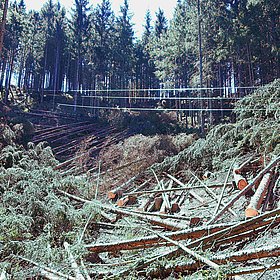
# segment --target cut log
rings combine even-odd
[[[247,180],[240,174],[235,172],[237,171],[235,169],[233,172],[234,180],[236,185],[239,190],[243,190],[248,184]]]
[[[192,217],[190,220],[190,227],[194,227],[199,225],[202,221],[203,220],[199,217]]]
[[[163,201],[165,205],[166,208],[170,209],[171,207],[167,196],[166,193],[163,192],[162,195]],[[152,171],[156,179],[159,186],[159,189],[163,191],[165,190],[164,187],[163,181],[160,182],[155,172],[154,171],[153,169]]]
[[[126,188],[128,188],[130,183],[134,181],[138,176],[135,176],[131,178],[126,182],[124,183],[120,186],[108,192],[108,198],[112,200],[114,199],[118,199],[118,198],[122,197],[123,194]]]
[[[139,208],[139,211],[148,211],[148,209],[154,201],[155,195],[156,197],[156,192],[154,192],[149,195],[148,199],[144,200]],[[156,185],[155,189],[156,191],[159,187],[159,185]],[[139,193],[133,194],[132,192],[131,195],[139,195]]]
[[[280,223],[280,208],[272,211],[258,216],[240,223],[230,226],[226,226],[225,228],[206,235],[196,240],[189,243],[188,246],[190,248],[197,247],[203,245],[204,248],[211,247],[215,241],[215,244],[218,239],[222,239],[229,235],[242,233],[267,225],[271,226],[272,224],[276,225]],[[148,260],[143,263],[134,269],[143,269],[152,263],[159,260],[164,259],[168,259],[172,257],[178,253],[178,248]],[[156,245],[159,246],[159,243]]]
[[[163,198],[161,197],[155,197],[153,202],[151,206],[149,207],[148,207],[147,211],[149,212],[158,211],[160,210],[163,202]]]
[[[261,207],[262,202],[267,192],[268,187],[271,179],[272,178],[272,174],[271,172],[267,172],[263,177],[254,195],[251,199],[250,203],[246,209],[245,212],[245,216],[248,217],[254,217],[258,215],[259,215],[259,210]]]
[[[265,174],[268,172],[277,165],[280,161],[280,156],[279,156],[273,161],[265,168],[260,172],[258,174],[250,184],[242,190],[229,202],[218,212],[213,222],[216,222],[232,205],[243,195],[248,191],[252,189],[252,188],[263,176]]]
[[[124,197],[118,200],[117,202],[117,206],[122,207],[126,206],[127,205],[132,205],[136,203],[137,201],[137,197],[135,196],[127,196],[125,197]]]
[[[113,213],[121,215],[126,215],[141,219],[141,220],[145,220],[149,222],[154,225],[160,226],[168,230],[174,231],[178,230],[183,229],[187,226],[185,225],[171,222],[167,221],[163,221],[159,219],[138,213],[133,212],[125,210],[108,205],[105,204],[98,201],[92,201],[81,198],[61,190],[56,190],[60,193],[66,196],[75,200],[80,201],[84,203],[89,203],[95,205],[95,206]]]

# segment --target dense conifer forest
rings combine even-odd
[[[144,21],[144,31],[140,38],[134,37],[133,20],[128,1],[124,1],[119,14],[114,14],[109,0],[103,0],[101,4],[93,5],[87,0],[76,0],[69,15],[57,1],[48,0],[40,11],[27,11],[23,0],[20,1],[11,1],[8,10],[6,27],[1,57],[1,71],[0,88],[8,89],[14,76],[14,85],[41,93],[45,90],[62,90],[93,89],[158,88],[160,83],[179,88],[184,87],[199,86],[199,59],[198,36],[200,21],[203,61],[203,86],[210,87],[237,86],[255,86],[269,83],[279,76],[280,69],[279,62],[279,2],[274,0],[211,0],[200,3],[200,14],[198,18],[198,2],[193,0],[184,0],[178,1],[173,17],[168,23],[163,11],[159,9],[154,23],[151,22],[151,15],[148,10]],[[2,0],[2,12],[6,1]]]
[[[154,16],[148,10],[143,20],[144,30],[140,37],[136,37],[129,1],[124,0],[119,13],[113,13],[110,0],[104,0],[98,4],[88,0],[74,0],[70,13],[57,1],[47,0],[40,11],[28,11],[23,0],[0,0],[0,246],[0,280],[42,279],[57,280],[123,279],[248,280],[280,280],[280,10],[280,2],[276,0],[178,0],[172,17],[169,21],[160,7]]]

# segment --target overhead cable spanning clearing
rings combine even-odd
[[[149,100],[163,100],[161,99],[170,100],[239,100],[242,98],[236,97],[167,97],[159,96],[151,97],[127,96],[111,96],[99,95],[95,95],[93,96],[83,96],[83,98],[87,98],[110,99],[122,99]]]
[[[233,109],[225,108],[226,109],[220,108],[197,108],[193,109],[193,108],[166,108],[151,108],[131,107],[115,107],[99,106],[95,106],[75,105],[59,103],[57,107],[74,107],[88,109],[103,109],[112,110],[137,111],[207,111],[205,112],[212,111],[233,111]],[[275,108],[257,109],[251,108],[253,109],[246,109],[246,111],[266,111],[270,110],[271,111],[275,111],[280,110]],[[245,110],[243,109],[234,109],[237,110]]]
[[[235,91],[239,89],[257,89],[263,87],[261,86],[243,86],[245,87],[239,86],[241,87],[206,87],[186,88],[149,88],[141,89],[137,88],[119,89],[86,89],[68,90],[65,92],[130,92],[128,91],[137,92],[146,91],[150,92],[159,91],[176,91],[180,92],[184,91],[188,91],[213,90],[220,90]],[[46,92],[53,92],[53,90],[43,90]],[[275,88],[275,86],[266,86],[268,87]]]

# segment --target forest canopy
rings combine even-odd
[[[156,19],[154,25],[148,10],[145,18],[144,32],[140,38],[135,37],[129,5],[129,1],[125,0],[118,15],[114,14],[109,0],[104,0],[93,8],[88,0],[76,0],[69,16],[61,5],[52,0],[47,0],[40,11],[27,11],[24,0],[10,2],[8,12],[3,51],[1,55],[0,70],[0,88],[8,88],[12,84],[21,88],[31,89],[39,93],[45,90],[110,89],[129,88],[158,88],[161,84],[177,87],[199,86],[199,69],[198,24],[200,20],[201,30],[203,69],[203,85],[209,87],[237,86],[241,87],[267,84],[279,76],[279,34],[280,30],[279,14],[280,2],[272,0],[248,0],[244,1],[220,0],[201,1],[200,6],[200,16],[198,17],[197,1],[191,0],[178,1],[173,18],[168,23],[161,8],[156,14]],[[5,1],[2,0],[2,9]]]

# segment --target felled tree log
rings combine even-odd
[[[235,169],[233,172],[234,180],[238,189],[241,190],[243,190],[248,184],[247,180],[242,175],[238,173],[236,173]]]
[[[164,246],[168,244],[157,235],[152,235],[150,236],[137,238],[135,239],[115,242],[111,243],[103,244],[90,244],[85,246],[91,251],[97,253],[106,252],[124,250],[129,250],[149,248],[155,246]],[[230,226],[229,224],[221,224],[219,225],[203,226],[195,228],[179,231],[172,233],[166,233],[165,236],[173,239],[174,240],[179,240],[194,239],[199,238],[209,233],[213,233]]]
[[[150,207],[152,203],[153,202],[156,195],[156,192],[154,192],[150,194],[148,198],[143,201],[139,208],[140,211],[148,211],[148,207]],[[127,195],[140,195],[139,191],[138,193],[135,194],[131,193]],[[156,191],[159,187],[160,186],[156,185],[155,190]]]
[[[64,195],[77,201],[83,202],[84,203],[88,203],[92,204],[101,209],[109,211],[111,213],[113,213],[121,215],[126,215],[141,219],[141,220],[145,220],[154,225],[160,226],[168,230],[174,231],[179,230],[180,230],[186,227],[177,223],[162,221],[162,219],[159,219],[138,213],[133,212],[114,207],[102,203],[98,201],[92,201],[81,198],[61,190],[56,190],[60,193]]]
[[[198,261],[203,263],[206,264],[212,268],[216,269],[214,270],[218,270],[220,269],[219,265],[218,265],[214,262],[201,255],[194,251],[190,249],[184,245],[178,242],[173,240],[166,236],[160,233],[156,233],[159,237],[167,241],[181,249],[185,252],[198,260]]]
[[[252,189],[252,188],[263,176],[265,174],[278,164],[280,161],[280,156],[273,161],[265,168],[260,172],[258,174],[251,183],[242,190],[230,201],[219,211],[215,217],[214,216],[213,222],[215,222],[236,202],[239,198],[250,190]]]
[[[245,216],[248,217],[254,217],[258,215],[259,215],[259,210],[261,207],[262,202],[267,192],[268,187],[272,176],[272,173],[271,172],[267,172],[263,177],[254,195],[251,199],[250,203],[246,209],[245,212]]]
[[[153,202],[147,210],[149,212],[155,211],[159,211],[160,210],[163,203],[163,198],[161,197],[155,197]]]
[[[270,271],[271,270],[275,270],[280,268],[280,264],[278,261],[278,263],[267,266],[268,265],[260,266],[254,266],[250,265],[246,268],[241,268],[240,270],[240,266],[237,266],[236,269],[232,269],[232,272],[228,273],[229,278],[230,277],[239,275],[254,274],[262,272]]]
[[[251,219],[211,233],[189,243],[187,246],[191,248],[196,247],[203,245],[205,247],[211,247],[214,242],[217,242],[218,239],[222,239],[226,237],[231,235],[249,231],[256,228],[266,225],[279,224],[280,220],[280,208],[275,210],[258,216]],[[140,270],[144,269],[149,265],[154,262],[162,259],[166,259],[170,258],[179,253],[179,249],[175,249],[170,252],[165,253],[161,255],[148,260],[138,265],[135,269]],[[122,273],[125,275],[126,272]]]
[[[266,246],[254,249],[249,249],[231,253],[227,254],[223,254],[216,256],[210,258],[209,260],[216,263],[220,265],[232,263],[236,263],[249,261],[255,259],[259,259],[271,257],[276,257],[280,256],[280,247],[278,244],[271,246]],[[160,270],[153,271],[153,272],[144,276],[148,276],[156,278],[161,277],[167,277],[173,272],[186,274],[190,274],[197,270],[202,268],[204,264],[198,261],[191,260],[186,262],[182,264],[176,264],[173,266],[169,266],[165,269],[161,267]],[[230,273],[229,277],[237,274],[234,273]],[[144,275],[141,272],[140,275]]]
[[[32,260],[28,259],[24,257],[19,256],[15,256],[18,258],[29,263],[30,263],[35,266],[39,268],[40,268],[41,274],[45,276],[46,275],[50,276],[49,277],[49,279],[53,279],[54,276],[57,276],[57,279],[63,279],[76,280],[76,278],[69,275],[66,275],[58,271],[52,269],[44,265],[38,263]]]
[[[254,232],[257,233],[257,229],[260,228],[260,231],[264,231],[267,225],[271,226],[279,224],[280,220],[280,217],[275,218],[275,215],[280,214],[279,208],[278,211],[273,213],[273,216],[266,220],[262,221],[258,219],[254,218],[254,221],[250,220],[236,225],[223,224],[219,225],[204,226],[166,234],[164,235],[175,240],[182,240],[193,239],[195,240],[187,245],[191,248],[203,245],[203,248],[208,248],[214,245],[218,247],[223,244],[230,244],[244,239],[248,237],[252,237]],[[97,253],[114,251],[127,250],[144,249],[156,246],[159,247],[166,246],[170,246],[173,244],[167,243],[156,235],[138,238],[130,240],[120,241],[112,243],[102,244],[90,244],[85,246],[91,251]],[[175,250],[164,257],[172,257],[178,250]]]

